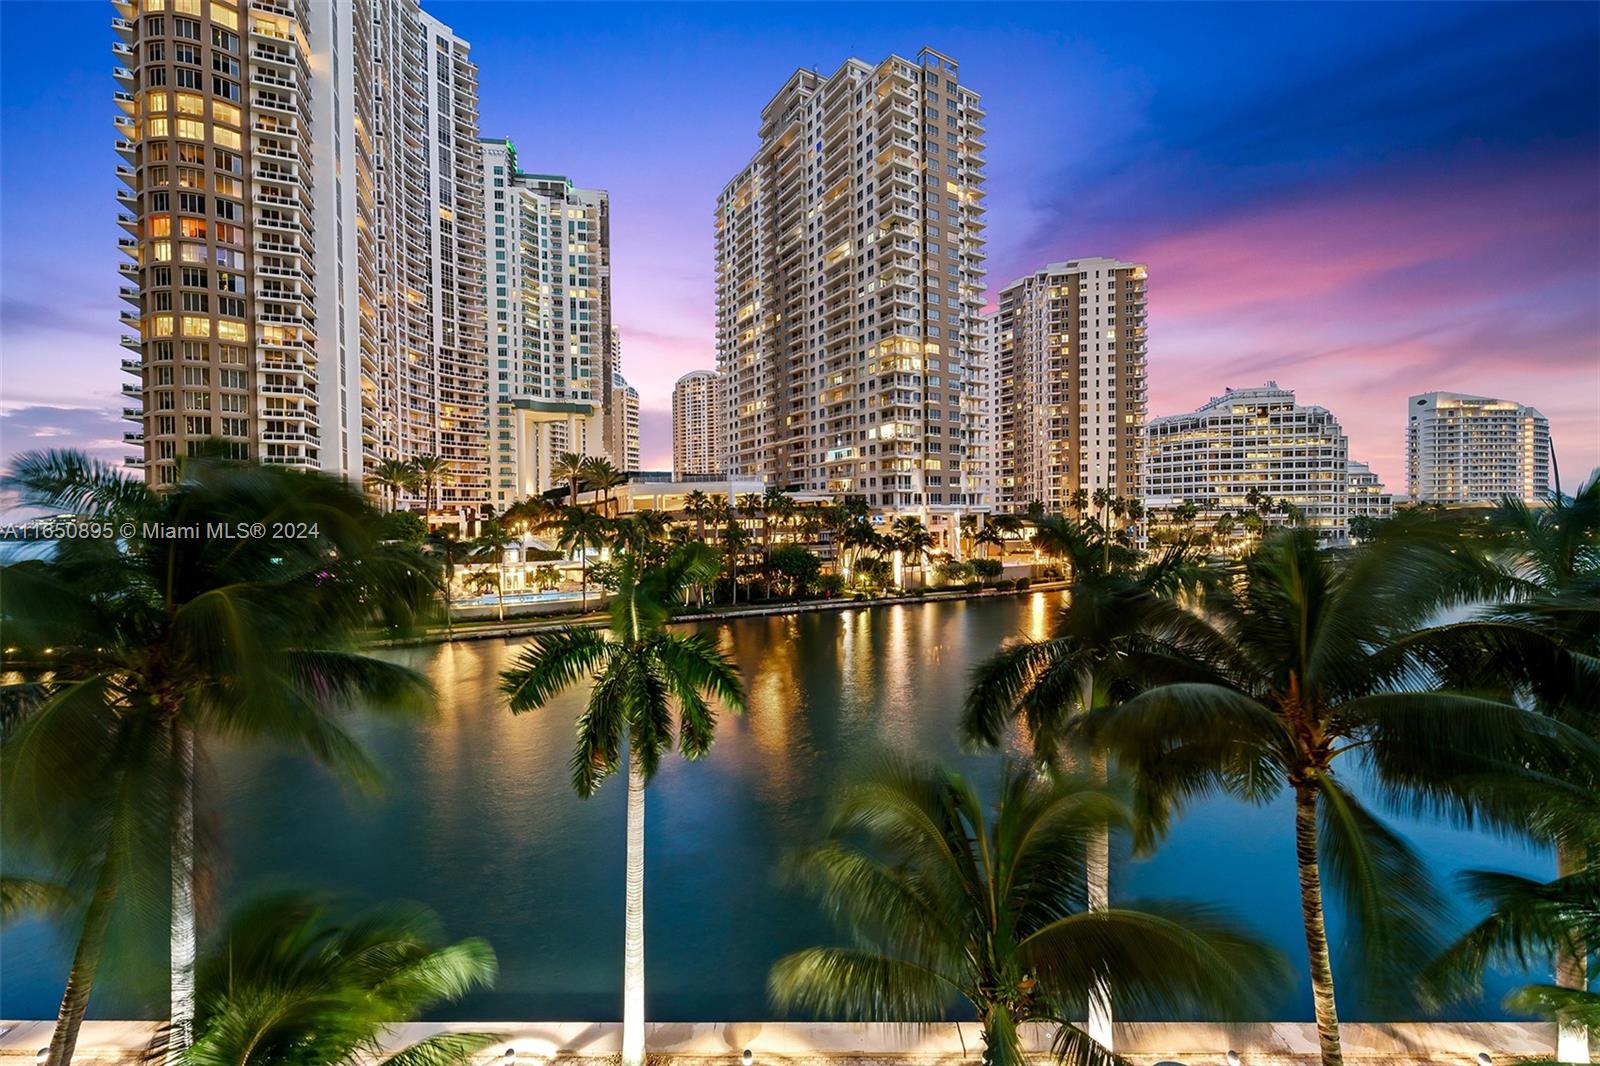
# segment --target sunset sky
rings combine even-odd
[[[677,375],[714,364],[712,212],[718,190],[755,149],[759,109],[797,66],[831,72],[851,54],[871,60],[929,45],[955,57],[988,112],[990,291],[1047,261],[1101,255],[1147,262],[1150,276],[1150,414],[1187,410],[1225,388],[1274,380],[1338,415],[1352,450],[1401,492],[1406,395],[1439,388],[1530,402],[1549,416],[1567,490],[1600,463],[1600,6],[1594,5],[796,5],[612,5],[425,2],[470,41],[481,71],[481,132],[515,140],[523,167],[611,190],[614,311],[624,342],[624,372],[644,398],[644,466],[670,467],[670,388]],[[0,413],[0,451],[71,445],[124,455],[118,314],[110,4],[0,2]]]

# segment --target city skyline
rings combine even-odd
[[[469,43],[481,71],[481,130],[517,141],[530,168],[610,191],[615,208],[615,321],[629,347],[624,373],[642,395],[645,468],[670,467],[670,388],[682,373],[715,365],[712,222],[718,190],[757,146],[756,106],[799,67],[829,74],[849,56],[912,55],[924,44],[956,53],[989,114],[989,295],[1048,261],[1106,255],[1150,265],[1150,416],[1191,409],[1225,389],[1276,380],[1341,418],[1352,447],[1396,492],[1404,483],[1405,397],[1433,389],[1514,398],[1547,414],[1568,489],[1600,461],[1600,309],[1600,196],[1595,179],[1600,130],[1594,114],[1600,17],[1593,9],[1552,9],[1531,20],[1501,8],[1364,9],[1360,25],[1346,9],[1168,9],[1158,22],[1100,8],[942,8],[918,16],[852,8],[824,21],[804,9],[618,8],[605,24],[552,25],[532,6],[427,3]],[[3,8],[8,148],[3,160],[6,388],[0,443],[8,453],[39,446],[85,446],[112,460],[121,457],[117,268],[107,13],[100,4]],[[608,119],[605,127],[571,122],[580,99]],[[57,49],[32,51],[47,17]],[[52,198],[84,206],[73,213],[36,210]],[[1194,63],[1193,35],[1208,37],[1207,65]],[[1231,60],[1271,53],[1242,74]],[[702,77],[711,56],[720,56],[717,78]],[[1423,56],[1401,69],[1388,55]]]

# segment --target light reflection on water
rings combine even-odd
[[[544,709],[514,718],[503,709],[495,683],[521,642],[473,641],[394,653],[429,674],[438,690],[440,714],[429,724],[364,721],[358,731],[391,780],[382,798],[361,798],[302,762],[279,754],[216,752],[231,859],[231,886],[291,882],[379,898],[414,898],[438,910],[452,934],[488,937],[502,961],[498,987],[446,1011],[460,1018],[613,1020],[620,1006],[623,816],[621,781],[612,781],[591,801],[579,801],[571,792],[567,758],[583,692],[568,692]],[[954,730],[969,669],[1008,638],[1045,638],[1060,593],[702,623],[737,660],[750,690],[745,717],[722,716],[715,750],[700,766],[670,757],[651,787],[647,807],[648,994],[651,1016],[663,1020],[768,1018],[764,989],[766,970],[777,956],[830,937],[813,906],[774,881],[781,856],[814,838],[830,799],[863,761],[885,747],[919,758],[944,760],[992,782],[998,760],[961,753]],[[1217,802],[1193,812],[1152,861],[1119,864],[1114,891],[1120,897],[1184,896],[1225,901],[1293,957],[1301,955],[1288,809]],[[22,923],[4,933],[0,993],[6,1017],[50,1017],[60,991],[65,954],[37,923]],[[1436,827],[1413,829],[1443,882],[1461,864],[1536,868],[1518,849]],[[1285,990],[1278,1017],[1310,1017],[1304,982]],[[96,1016],[127,1016],[128,1002],[96,998]],[[1358,996],[1341,991],[1343,1008],[1358,1013]]]

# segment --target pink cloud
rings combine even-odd
[[[1393,489],[1403,489],[1404,401],[1412,393],[1438,389],[1499,395],[1539,407],[1550,416],[1567,483],[1600,464],[1600,207],[1594,183],[1594,161],[1585,157],[1550,166],[1441,172],[1399,180],[1372,180],[1333,193],[1283,202],[1155,239],[1131,253],[1150,267],[1152,415],[1192,408],[1223,389],[1273,379],[1340,417],[1355,456],[1371,462]]]

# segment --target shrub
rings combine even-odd
[[[981,581],[999,577],[1003,570],[1003,564],[998,560],[977,558],[970,561],[969,566],[973,576]]]
[[[1001,591],[1008,591],[1013,590],[1016,586],[1016,582],[1011,579],[1002,579],[993,583],[994,588]]]
[[[867,595],[862,592],[857,592],[852,597],[853,602],[863,602],[867,599]]]
[[[920,597],[926,595],[927,589],[919,586],[907,588],[903,590],[903,595],[914,597]]]
[[[967,592],[977,592],[983,589],[983,581],[974,580],[966,583],[965,588]]]
[[[1023,577],[1016,580],[1015,587],[1018,590],[1027,590],[1031,585],[1032,578],[1027,577]]]

